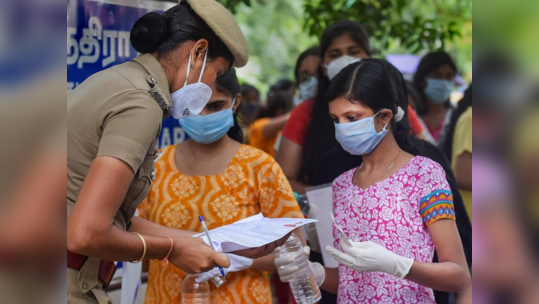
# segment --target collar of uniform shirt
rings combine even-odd
[[[167,77],[163,68],[156,58],[149,54],[142,54],[138,56],[132,61],[134,61],[142,65],[147,71],[150,75],[156,78],[156,83],[160,90],[163,94],[169,107],[172,106],[170,90]]]

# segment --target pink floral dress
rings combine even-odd
[[[444,170],[439,164],[425,157],[417,156],[392,176],[365,189],[361,188],[351,183],[356,169],[346,172],[336,179],[333,184],[334,210],[336,221],[352,241],[372,241],[399,255],[423,262],[433,262],[434,245],[427,227],[438,220],[445,218],[455,219],[452,193],[446,179]],[[339,265],[339,280],[338,303],[343,304],[354,303],[435,303],[433,290],[408,280],[401,280],[389,274],[374,272],[364,274]],[[339,231],[334,226],[335,247],[341,251]]]

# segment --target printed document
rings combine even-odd
[[[278,240],[294,230],[307,224],[318,221],[313,219],[291,218],[265,218],[260,212],[259,214],[242,220],[229,225],[223,226],[209,231],[210,237],[216,247],[216,250],[227,253],[244,249],[261,247]],[[205,233],[200,233],[192,237],[205,237]]]

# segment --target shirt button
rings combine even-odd
[[[86,281],[84,281],[82,285],[82,287],[84,290],[88,290],[89,287]]]
[[[156,77],[151,75],[147,75],[146,80],[149,85],[153,88],[155,87],[157,83],[157,79]]]
[[[154,179],[155,181],[155,177],[156,175],[155,171],[154,169],[151,173],[150,178],[150,179],[153,184]]]

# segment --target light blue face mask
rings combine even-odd
[[[454,89],[454,83],[450,81],[444,80],[435,79],[427,78],[427,86],[424,90],[425,95],[429,98],[432,102],[437,104],[446,102],[449,98],[451,94]]]
[[[225,136],[230,129],[234,126],[233,110],[235,102],[235,98],[231,108],[214,113],[209,115],[201,116],[200,115],[196,116],[180,118],[179,123],[187,134],[195,141],[202,144],[210,144],[215,142]]]
[[[370,154],[387,134],[386,128],[388,124],[386,124],[381,132],[376,132],[374,121],[374,118],[381,112],[378,112],[372,117],[365,118],[351,123],[335,124],[336,139],[340,143],[344,150],[353,155],[363,155]]]
[[[315,76],[311,76],[309,80],[299,85],[300,94],[301,98],[301,101],[304,101],[308,99],[314,98],[316,95],[318,87],[318,80]]]

